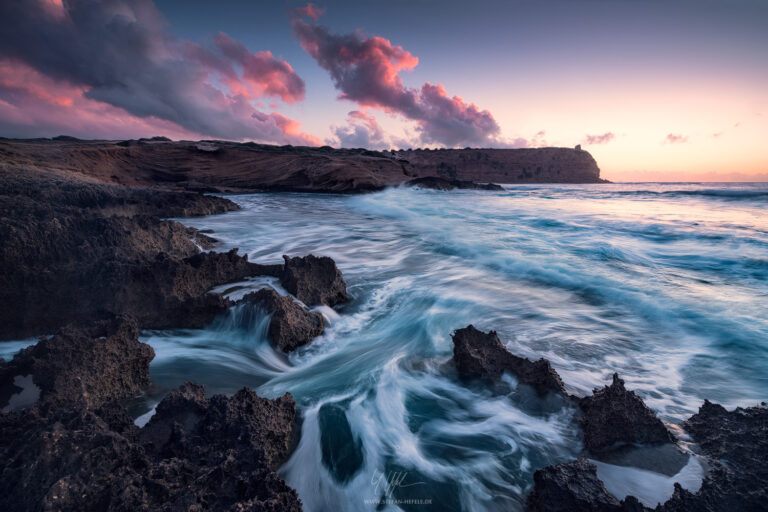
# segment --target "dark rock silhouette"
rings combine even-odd
[[[692,493],[679,486],[675,487],[674,496],[660,507],[663,512],[716,511],[725,510],[756,511],[765,510],[768,503],[768,466],[765,459],[768,454],[768,405],[764,403],[758,406],[727,411],[724,407],[706,400],[697,413],[684,422],[683,426],[707,457],[710,469],[697,493]]]
[[[439,190],[470,189],[496,191],[503,191],[504,187],[491,183],[478,183],[471,181],[465,181],[453,179],[447,179],[436,177],[423,177],[411,180],[404,183],[405,186]]]
[[[540,391],[550,391],[560,393],[565,393],[565,389],[561,379],[548,360],[542,358],[536,361],[531,361],[526,358],[521,358],[510,353],[500,341],[495,331],[485,333],[470,325],[465,328],[456,330],[453,335],[454,351],[453,359],[457,369],[461,375],[468,377],[479,377],[491,380],[496,380],[500,378],[503,372],[508,371],[517,377],[520,382],[532,386]]]
[[[722,406],[705,401],[698,412],[684,422],[683,426],[696,443],[708,466],[708,471],[698,492],[689,492],[676,483],[674,493],[669,500],[653,509],[646,508],[633,497],[627,497],[621,502],[604,492],[604,487],[597,477],[594,465],[583,460],[553,465],[537,471],[534,477],[534,488],[528,499],[529,509],[537,512],[569,510],[582,511],[610,511],[619,510],[669,512],[716,512],[725,510],[760,511],[767,509],[768,493],[765,483],[768,479],[768,467],[765,463],[765,456],[768,451],[768,407],[765,403],[758,406],[728,411]]]
[[[588,460],[582,458],[571,462],[554,465],[536,471],[534,475],[534,489],[527,498],[527,509],[532,512],[600,512],[641,511],[645,508],[634,497],[629,497],[621,502],[608,493],[602,481],[598,479],[596,466]]]
[[[318,257],[311,254],[304,257],[293,257],[283,256],[285,262],[283,270],[280,276],[281,283],[285,289],[307,305],[311,306],[323,304],[332,307],[338,304],[349,300],[346,290],[346,284],[341,273],[332,259],[328,257]]]
[[[255,191],[284,191],[357,193],[375,191],[419,177],[435,177],[485,183],[547,182],[570,183],[600,183],[598,166],[588,152],[571,148],[501,149],[456,149],[383,152],[361,149],[335,149],[325,146],[319,148],[211,141],[156,142],[145,140],[132,141],[34,140],[0,139],[0,153],[9,166],[52,170],[59,173],[86,175],[99,181],[131,185],[171,187],[186,190]]]
[[[289,394],[275,400],[264,400],[245,388],[230,398],[219,395],[206,399],[203,387],[188,383],[171,393],[158,407],[157,413],[143,429],[138,429],[120,406],[107,405],[95,410],[63,408],[44,415],[37,408],[24,414],[14,413],[0,415],[0,499],[5,510],[64,510],[101,511],[157,510],[247,510],[300,511],[301,503],[297,495],[274,471],[293,449],[297,433],[294,402]]]
[[[154,356],[154,351],[150,346],[138,341],[138,329],[136,323],[130,319],[116,318],[110,321],[96,322],[86,328],[67,327],[53,337],[41,339],[37,344],[22,350],[9,363],[0,363],[0,407],[13,408],[13,404],[8,404],[8,399],[23,389],[13,383],[26,376],[31,376],[31,382],[39,388],[39,406],[44,408],[74,406],[85,408],[95,408],[109,402],[133,397],[150,384],[149,365]]]
[[[271,316],[268,331],[268,336],[272,344],[284,351],[292,351],[311,342],[316,337],[320,335],[324,328],[324,320],[321,314],[310,311],[290,297],[283,296],[271,288],[265,288],[246,295],[238,302],[252,304],[261,308]]]
[[[613,447],[618,444],[636,443],[643,444],[674,443],[674,438],[664,425],[634,392],[626,390],[623,380],[619,378],[618,374],[614,374],[612,384],[601,389],[595,389],[593,395],[579,399],[578,404],[582,412],[581,425],[584,436],[585,447],[591,452],[596,453]]]

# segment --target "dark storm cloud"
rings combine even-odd
[[[288,102],[300,101],[304,96],[304,82],[285,61],[276,59],[268,52],[251,53],[243,45],[220,33],[210,49],[168,34],[164,19],[151,0],[68,0],[64,5],[58,0],[4,0],[0,5],[0,59],[25,65],[58,83],[81,87],[85,98],[118,107],[139,118],[151,117],[172,122],[191,132],[217,137],[238,139],[251,138],[283,142],[307,142],[313,139],[297,131],[295,122],[277,114],[266,114],[256,111],[248,101],[260,96],[277,96]],[[293,133],[285,132],[289,124]]]

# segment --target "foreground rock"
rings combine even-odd
[[[626,390],[623,380],[619,378],[618,374],[614,374],[612,384],[601,389],[596,389],[592,395],[578,400],[578,404],[582,412],[581,424],[585,446],[590,452],[597,453],[622,444],[658,444],[674,442],[674,438],[664,425],[634,392]]]
[[[728,411],[720,405],[705,401],[698,412],[686,421],[683,426],[700,448],[702,453],[709,458],[710,470],[698,492],[692,493],[676,485],[674,496],[661,507],[664,512],[695,511],[711,512],[725,510],[754,511],[765,510],[768,505],[768,465],[765,460],[768,453],[768,406],[764,403],[758,406]]]
[[[154,351],[150,346],[138,341],[138,328],[133,320],[117,318],[109,321],[97,322],[86,328],[67,327],[53,337],[41,339],[37,344],[22,350],[9,363],[0,363],[0,408],[7,410],[31,407],[36,404],[45,409],[67,407],[96,408],[108,402],[127,399],[136,395],[150,384],[149,365],[154,356]]]
[[[601,512],[640,511],[644,508],[635,498],[629,497],[622,502],[611,496],[597,475],[597,466],[585,459],[579,459],[574,461],[544,468],[535,472],[534,477],[534,489],[527,498],[527,508],[532,512]]]
[[[453,335],[454,351],[453,359],[457,369],[460,374],[467,377],[477,377],[493,380],[498,380],[505,371],[512,373],[521,382],[531,386],[542,392],[566,393],[561,379],[548,360],[542,358],[536,361],[531,361],[526,358],[521,358],[510,353],[500,341],[495,331],[485,333],[470,325],[465,328],[457,330]]]
[[[764,484],[768,479],[768,467],[765,463],[765,457],[768,452],[768,409],[765,405],[728,411],[721,406],[706,401],[697,413],[682,424],[696,443],[708,466],[708,472],[697,492],[689,492],[676,483],[673,497],[653,509],[646,508],[633,497],[626,497],[621,502],[607,493],[604,486],[597,477],[595,466],[583,459],[547,467],[534,474],[534,488],[528,499],[528,509],[539,512],[571,510],[575,512],[586,511],[610,512],[619,510],[669,512],[716,512],[728,510],[751,511],[764,511],[768,502],[768,490]]]
[[[219,395],[206,399],[202,386],[186,384],[170,394],[158,406],[157,413],[142,430],[135,427],[123,409],[117,406],[106,406],[96,410],[58,409],[45,416],[37,409],[25,414],[11,413],[0,416],[0,499],[4,510],[66,510],[99,511],[165,510],[246,510],[299,511],[302,507],[297,495],[274,471],[293,449],[298,429],[295,420],[295,403],[289,394],[275,400],[262,399],[245,388],[230,398]]]
[[[346,284],[333,259],[329,257],[318,257],[311,254],[304,257],[292,257],[284,256],[284,267],[280,279],[281,283],[285,289],[308,306],[323,305],[331,307],[349,300],[346,290]]]
[[[457,189],[469,189],[495,191],[502,191],[505,189],[499,185],[492,183],[477,183],[473,181],[466,181],[429,176],[415,179],[406,182],[404,185],[410,187],[431,189],[447,191]]]
[[[271,288],[265,288],[245,295],[239,302],[256,305],[270,315],[270,320],[268,330],[268,337],[272,344],[283,351],[292,351],[309,343],[323,332],[324,326],[324,320],[321,314],[309,311],[290,297],[283,296]]]

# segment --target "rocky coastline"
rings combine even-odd
[[[201,328],[232,307],[255,308],[270,315],[268,338],[276,349],[287,352],[308,344],[324,331],[324,318],[309,306],[337,307],[350,299],[342,273],[331,258],[312,255],[285,256],[282,262],[258,265],[236,251],[213,252],[215,238],[167,218],[225,213],[239,208],[227,198],[202,195],[188,180],[165,188],[124,186],[124,177],[108,180],[95,173],[41,169],[37,164],[4,163],[0,170],[0,269],[0,341],[41,335],[39,341],[0,365],[0,502],[6,510],[302,510],[299,496],[276,472],[295,449],[301,432],[301,414],[290,394],[269,400],[244,387],[232,396],[207,396],[202,385],[183,382],[163,399],[147,424],[138,428],[123,406],[150,385],[149,365],[154,356],[152,348],[139,340],[139,329]],[[610,384],[584,397],[573,396],[549,360],[519,357],[510,352],[495,332],[482,332],[471,325],[453,332],[453,364],[460,379],[496,383],[507,373],[539,395],[555,395],[575,408],[584,446],[580,458],[536,470],[526,506],[533,511],[652,511],[634,496],[616,497],[609,493],[593,461],[608,460],[623,448],[666,447],[687,457],[698,456],[708,468],[700,489],[693,493],[677,485],[672,497],[653,511],[762,510],[768,501],[764,455],[768,450],[768,405],[730,411],[709,402],[681,425],[694,447],[668,428],[615,373]],[[268,288],[247,294],[236,302],[209,290],[253,275],[277,278],[290,297]],[[462,188],[451,179],[432,178],[421,183]],[[133,143],[116,147],[132,150]]]
[[[579,411],[579,422],[584,444],[583,458],[538,469],[534,475],[534,486],[527,499],[527,509],[533,512],[680,512],[738,510],[756,511],[765,509],[768,493],[765,484],[768,479],[764,456],[768,451],[768,404],[764,403],[744,409],[727,410],[721,406],[705,401],[698,411],[681,425],[697,446],[694,453],[704,461],[709,469],[698,491],[690,492],[676,483],[674,493],[670,499],[653,507],[644,506],[635,496],[616,497],[610,494],[598,476],[597,467],[589,459],[610,459],[610,455],[628,447],[642,448],[668,445],[683,455],[679,440],[643,402],[634,392],[626,389],[623,380],[614,372],[611,385],[593,391],[592,395],[584,397],[568,395]],[[508,371],[523,384],[544,392],[564,394],[565,388],[559,376],[546,358],[534,362],[514,355],[503,346],[495,332],[484,333],[470,325],[454,332],[454,362],[460,373],[480,378],[498,380],[504,371]],[[647,458],[654,459],[649,452]]]

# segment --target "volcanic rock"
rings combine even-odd
[[[609,494],[603,483],[597,476],[597,468],[592,462],[582,458],[574,461],[546,467],[534,472],[534,488],[527,498],[527,507],[530,512],[601,512],[642,511],[643,507],[635,498],[629,497],[621,502]]]
[[[642,506],[636,498],[629,496],[620,503],[614,497],[609,495],[597,477],[595,465],[583,459],[550,466],[536,472],[534,476],[534,488],[528,499],[528,509],[538,512],[567,510],[610,512],[619,510],[654,512],[718,512],[726,510],[751,511],[764,511],[768,502],[768,490],[764,484],[768,479],[768,466],[764,463],[768,451],[768,405],[764,405],[728,411],[721,406],[705,401],[698,413],[684,422],[683,426],[697,444],[696,448],[706,460],[708,471],[698,492],[689,492],[676,483],[673,496],[669,500],[653,509]]]
[[[465,328],[456,330],[452,336],[454,347],[453,359],[457,369],[461,375],[468,377],[479,377],[491,380],[498,380],[505,371],[509,371],[523,383],[531,386],[542,392],[550,391],[560,393],[565,393],[565,389],[561,379],[548,360],[543,358],[533,361],[513,355],[504,347],[495,331],[485,333],[477,329],[472,324]]]
[[[214,300],[200,297],[211,288],[227,280],[261,272],[261,268],[234,254],[193,257],[200,252],[199,246],[210,247],[212,239],[176,222],[161,220],[157,216],[216,213],[238,208],[232,201],[195,194],[140,189],[93,183],[45,172],[13,172],[0,170],[0,267],[9,270],[0,274],[0,339],[12,339],[53,332],[70,323],[83,324],[121,314],[133,315],[142,327],[163,326],[166,319],[183,322],[177,327],[200,325],[200,315],[210,321]]]
[[[299,429],[295,416],[295,402],[289,393],[275,400],[263,399],[247,388],[243,388],[231,397],[216,395],[208,399],[202,386],[188,382],[173,391],[158,404],[156,412],[140,433],[140,440],[149,452],[164,457],[184,458],[197,462],[224,461],[229,457],[228,453],[237,453],[237,462],[245,466],[258,464],[275,470],[286,460],[294,448],[298,439]]]
[[[634,392],[626,390],[623,381],[614,372],[612,384],[601,389],[595,389],[593,395],[579,399],[578,404],[582,412],[581,425],[583,431],[585,447],[592,453],[597,453],[621,444],[635,443],[640,444],[651,444],[674,443],[674,438],[664,425]]]
[[[453,179],[448,179],[431,176],[418,178],[405,182],[404,186],[431,189],[447,191],[457,189],[470,189],[496,191],[503,191],[505,188],[493,183],[478,183],[471,181],[465,181]]]
[[[268,336],[272,344],[284,351],[292,351],[309,343],[323,332],[324,326],[324,319],[320,313],[310,311],[290,297],[283,296],[271,288],[265,288],[245,295],[239,302],[254,304],[263,309],[267,314],[271,315],[268,331]]]
[[[13,413],[0,415],[0,503],[4,510],[63,510],[94,511],[173,510],[246,510],[301,511],[301,503],[297,495],[274,471],[294,446],[297,429],[295,421],[295,404],[289,394],[275,400],[264,399],[245,389],[230,398],[218,395],[206,400],[202,386],[185,384],[162,401],[154,418],[140,432],[119,406],[108,405],[96,410],[58,409],[45,416],[37,408],[25,414]]]
[[[344,280],[333,259],[329,257],[318,257],[310,254],[304,257],[293,257],[283,256],[285,262],[283,271],[280,280],[285,289],[308,306],[319,305],[323,304],[332,307],[338,304],[349,300]]]
[[[87,328],[67,327],[54,336],[41,339],[37,344],[22,350],[8,363],[0,363],[0,408],[5,407],[10,410],[16,408],[22,388],[18,385],[27,375],[27,385],[34,384],[39,390],[39,407],[55,407],[77,406],[85,408],[95,408],[107,402],[125,399],[136,395],[150,384],[149,365],[155,354],[150,346],[138,341],[138,328],[134,321],[122,318],[116,318],[110,321],[95,322]]]
[[[709,460],[710,469],[699,490],[694,494],[676,485],[673,497],[661,506],[659,511],[668,512],[720,511],[724,510],[759,511],[765,510],[768,503],[768,466],[765,461],[768,454],[768,406],[764,403],[759,406],[729,410],[705,400],[698,413],[684,422],[683,426]]]

